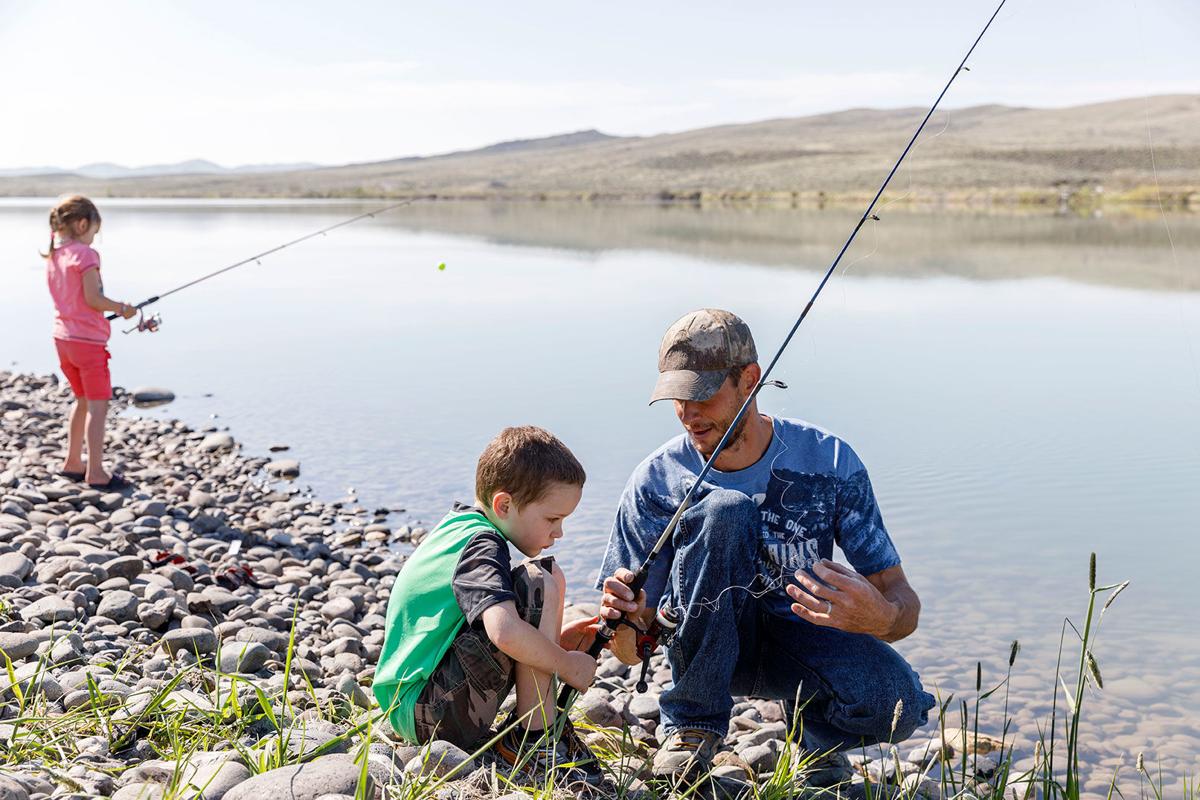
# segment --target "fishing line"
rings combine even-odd
[[[906,157],[910,152],[953,83],[962,72],[967,71],[966,63],[1008,0],[1001,0],[927,112],[825,273],[810,298],[776,352],[762,373],[759,381],[749,394],[682,499],[678,508],[628,584],[635,597],[645,584],[651,568],[676,531],[682,516],[692,504],[697,489],[711,471],[714,463],[725,448],[760,391],[767,385],[784,386],[780,382],[769,380],[770,375],[863,226],[872,216],[877,204]],[[621,625],[630,623],[620,613],[616,619],[604,619],[588,652],[595,658],[613,638]],[[564,713],[572,705],[578,692],[567,685],[558,698],[558,706]],[[566,714],[562,713],[559,719],[566,719]]]
[[[167,297],[227,272],[250,263],[257,263],[263,258],[305,241],[368,218],[372,218],[404,206],[412,204],[415,200],[409,199],[364,213],[302,236],[271,248],[224,267],[218,269],[144,300],[132,307],[139,311]],[[143,319],[138,326],[138,330],[152,330],[158,326],[156,321],[152,325]],[[121,315],[113,313],[107,316],[108,321],[116,319]]]

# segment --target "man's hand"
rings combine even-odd
[[[645,592],[640,590],[636,598],[629,584],[635,579],[635,574],[630,570],[622,568],[604,582],[600,613],[605,619],[617,619],[623,614],[644,629],[647,622],[646,599]],[[640,663],[636,650],[636,638],[633,630],[626,626],[620,626],[609,645],[609,649],[624,663],[634,665]]]
[[[846,632],[868,634],[881,639],[890,639],[901,609],[898,605],[890,601],[865,577],[854,571],[827,559],[823,559],[814,565],[813,572],[820,580],[815,580],[801,569],[794,575],[799,585],[787,585],[787,592],[795,601],[790,609],[799,617],[820,626],[832,627]]]
[[[586,653],[577,651],[567,651],[564,656],[559,671],[559,677],[565,682],[580,692],[585,692],[594,680],[598,662]]]

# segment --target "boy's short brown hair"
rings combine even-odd
[[[540,499],[555,482],[583,487],[587,475],[578,460],[560,440],[546,430],[533,426],[506,427],[487,446],[479,458],[476,474],[476,498],[488,504],[496,492],[504,491],[511,495],[515,504],[520,507]]]

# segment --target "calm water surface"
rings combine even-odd
[[[943,696],[973,688],[976,659],[989,681],[1001,678],[1011,639],[1022,640],[1012,700],[1017,729],[1027,746],[1050,709],[1055,653],[1064,615],[1082,617],[1089,551],[1098,552],[1101,582],[1134,581],[1107,615],[1096,652],[1106,681],[1086,717],[1095,791],[1122,759],[1131,785],[1136,752],[1161,765],[1170,785],[1200,769],[1200,650],[1196,627],[1200,451],[1200,219],[1171,218],[1172,252],[1161,217],[1098,219],[920,214],[890,210],[864,233],[775,373],[792,388],[766,391],[760,402],[766,413],[801,417],[837,432],[853,444],[870,469],[884,516],[924,604],[921,629],[900,647]],[[749,321],[764,355],[774,351],[854,220],[841,212],[498,206],[414,207],[331,234],[163,301],[165,324],[157,336],[113,334],[113,372],[119,385],[166,385],[180,396],[165,412],[198,425],[227,425],[252,453],[285,441],[304,465],[303,483],[331,499],[354,487],[365,504],[408,508],[396,521],[435,521],[454,499],[470,498],[475,457],[504,424],[535,423],[555,431],[575,450],[590,473],[583,501],[558,552],[579,599],[587,599],[619,491],[635,463],[679,429],[669,406],[647,407],[659,337],[672,320],[696,306],[728,307]],[[108,201],[100,240],[108,293],[131,302],[361,210],[350,204],[141,203]],[[47,373],[55,368],[42,263],[46,201],[0,203],[0,263],[4,271],[0,364]]]

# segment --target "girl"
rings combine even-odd
[[[104,312],[116,312],[128,320],[137,310],[128,304],[111,300],[103,294],[98,253],[90,246],[99,230],[101,219],[96,206],[86,197],[74,195],[62,199],[50,212],[50,247],[47,255],[47,280],[56,310],[53,333],[61,367],[76,397],[76,402],[70,417],[67,455],[60,474],[75,480],[85,479],[92,488],[112,490],[127,484],[120,476],[111,475],[104,470],[102,459],[105,420],[112,391],[108,362],[110,355],[106,347],[111,331]],[[87,446],[87,461],[85,466],[82,455],[85,437]]]

